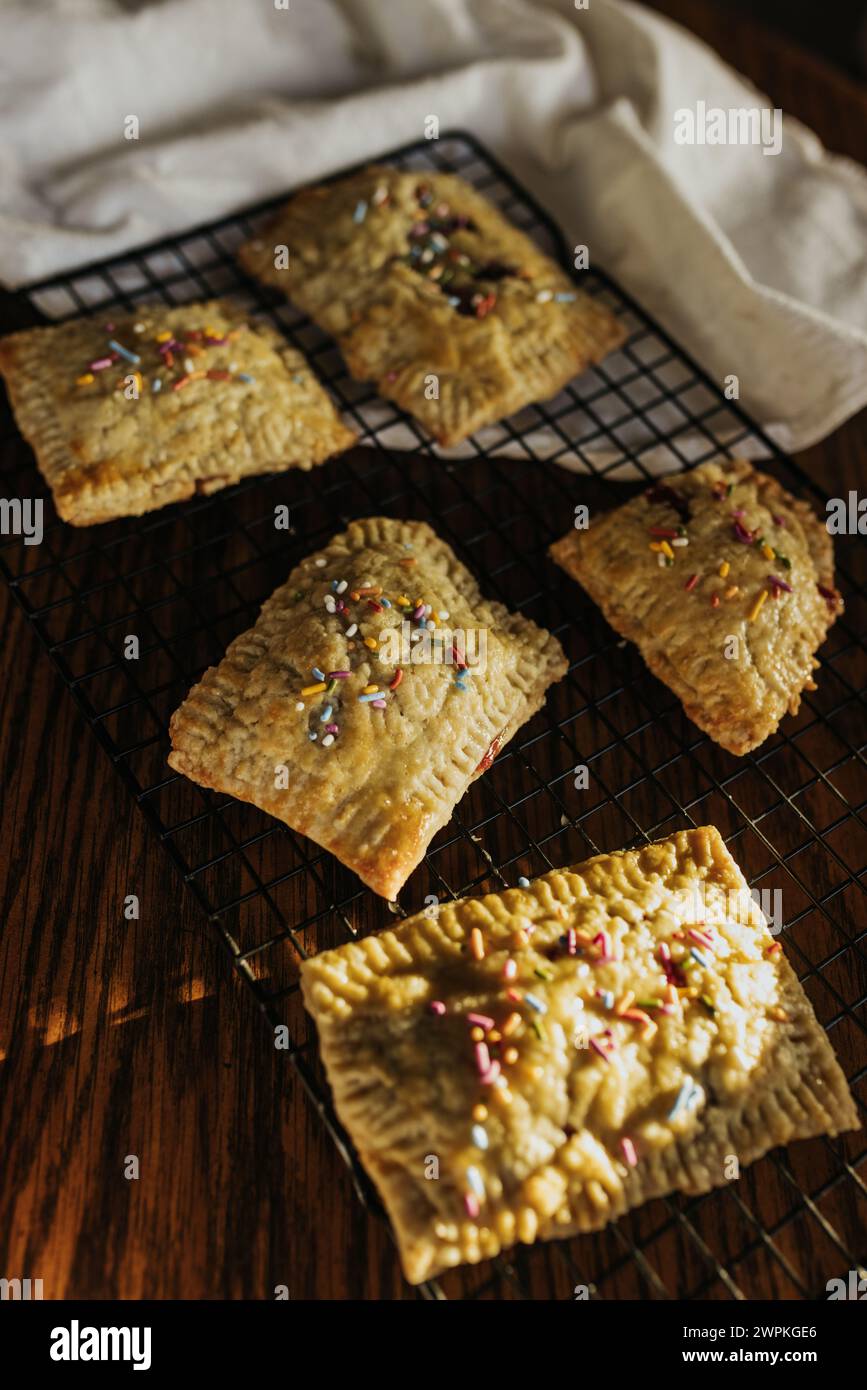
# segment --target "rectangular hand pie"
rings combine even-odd
[[[298,193],[239,254],[244,267],[263,282],[281,290],[339,343],[352,376],[376,382],[378,391],[413,414],[441,444],[450,445],[531,402],[551,398],[568,381],[624,341],[624,330],[607,308],[577,289],[572,280],[466,182],[452,175],[403,172],[387,167],[373,167],[329,185]]]
[[[674,1192],[698,1194],[730,1180],[732,1155],[742,1166],[788,1140],[858,1128],[857,1111],[826,1035],[716,829],[687,830],[639,850],[601,855],[518,888],[430,908],[393,929],[318,955],[302,965],[302,996],[315,1021],[338,1115],[380,1191],[394,1228],[406,1277],[415,1284],[459,1263],[483,1260],[514,1244],[596,1230],[652,1197]]]
[[[807,505],[743,460],[708,463],[658,483],[581,531],[577,529],[551,547],[552,558],[587,590],[616,632],[636,643],[649,669],[675,692],[690,719],[729,752],[742,755],[761,744],[777,727],[785,712],[797,713],[803,689],[815,689],[811,678],[817,650],[844,605],[833,581],[833,544],[826,528]]]
[[[59,516],[76,526],[147,512],[198,493],[212,493],[248,475],[297,468],[307,469],[355,443],[355,433],[345,426],[302,355],[267,324],[248,322],[241,310],[222,300],[173,307],[142,305],[134,315],[111,322],[88,318],[14,334],[0,341],[0,363],[18,425],[35,452],[39,468],[51,488]]]
[[[370,517],[356,522],[296,568],[263,607],[256,626],[233,641],[220,665],[209,670],[171,720],[171,766],[199,783],[253,803],[329,850],[377,893],[393,899],[470,784],[523,723],[542,705],[548,685],[565,674],[566,662],[557,640],[526,618],[482,597],[472,576],[426,523]]]

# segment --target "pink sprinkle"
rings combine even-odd
[[[503,968],[503,974],[505,979],[510,980],[516,978],[517,972],[517,967],[516,962],[512,959],[507,959]]]
[[[593,944],[601,946],[601,953],[600,960],[604,962],[612,961],[613,957],[610,942],[607,933],[600,931],[593,939]]]
[[[107,356],[93,361],[89,363],[89,369],[92,371],[101,371],[111,366],[113,361],[113,357]]]
[[[632,1140],[626,1136],[623,1136],[620,1141],[620,1145],[623,1156],[628,1166],[633,1167],[637,1166],[638,1161],[636,1152]]]
[[[371,702],[371,707],[377,709],[386,709],[386,700],[376,700]]]
[[[476,1220],[480,1213],[480,1208],[478,1200],[473,1193],[464,1193],[464,1207],[471,1219]]]
[[[330,723],[326,725],[326,732],[331,733],[336,735],[339,731],[339,726],[334,723]]]
[[[605,1048],[596,1038],[590,1038],[590,1044],[606,1062],[610,1061],[607,1050]]]
[[[480,1075],[480,1082],[484,1085],[492,1085],[498,1078],[500,1074],[501,1068],[499,1061],[494,1060],[491,1064],[487,1071]]]
[[[743,544],[752,545],[754,538],[751,532],[744,527],[739,520],[735,519],[733,523],[733,529],[736,539]]]
[[[487,1031],[494,1028],[496,1022],[490,1017],[476,1013],[468,1013],[467,1018],[471,1024],[481,1027]]]
[[[483,1042],[480,1042],[475,1045],[475,1050],[476,1062],[479,1073],[483,1075],[489,1072],[492,1064],[487,1044]]]
[[[699,944],[713,950],[713,943],[710,937],[694,928],[690,928],[688,935]]]
[[[386,380],[391,383],[397,379],[397,372],[391,371],[386,374]]]
[[[567,930],[567,951],[570,956],[576,955],[577,951],[577,939],[575,931],[572,927]]]
[[[774,523],[784,529],[786,529],[787,524],[785,518],[779,515],[773,515],[773,519]]]
[[[115,328],[115,324],[113,322],[109,322],[105,324],[105,330],[108,332],[113,332]]]
[[[336,670],[328,673],[328,679],[346,679],[351,673],[347,670]]]
[[[775,575],[769,575],[769,583],[776,589],[779,589],[789,593],[793,592],[792,586],[786,581]]]
[[[446,1012],[446,1005],[441,1000],[435,1000],[430,1003],[430,1011],[438,1016],[443,1016]]]
[[[670,948],[666,942],[661,942],[659,948],[659,952],[658,952],[660,960],[666,963],[670,962],[671,958]]]

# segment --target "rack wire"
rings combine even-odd
[[[270,1026],[288,1026],[293,1066],[349,1167],[360,1199],[381,1215],[378,1200],[334,1114],[298,989],[299,959],[386,925],[436,894],[441,900],[512,885],[517,879],[709,821],[719,827],[754,887],[782,890],[785,947],[858,1097],[864,1090],[867,826],[864,699],[867,562],[857,536],[837,539],[838,581],[848,607],[823,648],[816,690],[758,751],[737,760],[697,732],[671,693],[650,676],[634,648],[616,638],[587,597],[545,558],[546,546],[570,528],[578,501],[598,510],[617,503],[660,471],[678,471],[715,456],[764,453],[768,472],[824,509],[822,494],[625,293],[596,268],[578,273],[552,219],[474,139],[460,131],[382,156],[402,168],[456,171],[495,202],[619,317],[629,333],[623,348],[543,405],[532,406],[471,441],[470,457],[458,458],[434,447],[412,420],[348,376],[333,343],[279,297],[246,278],[234,253],[281,199],[33,287],[16,298],[22,322],[114,313],[146,301],[172,304],[228,293],[277,325],[306,355],[366,444],[312,472],[261,478],[140,518],[78,531],[50,517],[39,547],[9,536],[0,547],[0,569],[88,722],[200,906]],[[329,855],[254,808],[200,789],[167,768],[168,718],[206,666],[215,662],[293,565],[356,516],[377,513],[429,519],[492,595],[554,631],[570,655],[569,674],[464,798],[395,906],[382,903]],[[825,1297],[825,1281],[866,1263],[864,1145],[859,1135],[779,1149],[712,1194],[655,1200],[596,1235],[525,1249],[421,1287],[426,1298],[556,1297],[659,1298]],[[6,495],[47,496],[7,411],[2,443]],[[292,531],[274,530],[276,504],[289,503]],[[124,659],[124,637],[139,636],[139,661]],[[589,770],[589,790],[576,790],[575,769]]]

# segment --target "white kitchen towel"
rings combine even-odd
[[[698,134],[719,140],[713,112],[770,107],[770,103],[689,34],[639,5],[610,0],[393,0],[172,0],[133,6],[102,0],[0,0],[0,279],[13,288],[207,220],[424,135],[426,119],[435,115],[442,131],[464,127],[486,143],[551,210],[572,244],[582,243],[721,384],[731,373],[739,378],[741,402],[785,449],[804,448],[867,403],[867,176],[860,166],[824,151],[811,131],[785,117],[780,152],[770,154],[772,126],[762,143],[680,143],[691,111]]]

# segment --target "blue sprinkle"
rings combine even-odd
[[[303,383],[305,379],[304,375],[300,373],[295,373],[292,377],[293,382],[298,383],[298,384]]]
[[[700,1095],[700,1087],[694,1083],[689,1077],[683,1084],[678,1094],[674,1104],[668,1116],[669,1121],[674,1119],[684,1107],[690,1108]]]
[[[541,1014],[547,1013],[547,1006],[535,996],[525,992],[524,997],[525,1002],[535,1011]]]
[[[469,1166],[466,1171],[466,1176],[468,1184],[478,1197],[485,1197],[485,1192],[484,1185],[480,1174],[477,1168]]]
[[[237,380],[247,383],[253,383],[255,379],[251,374],[239,372],[237,375]]]
[[[379,600],[380,603],[383,608],[389,608],[392,606],[390,601],[386,597],[381,596]]]
[[[385,697],[383,692],[376,692],[368,694],[363,694],[357,697],[358,702],[366,703],[384,699]]]
[[[326,723],[331,719],[333,711],[333,706],[329,703],[325,708],[320,716],[320,722]]]
[[[316,741],[318,736],[315,732],[311,731],[307,734],[310,741]]]
[[[459,305],[461,301],[458,296],[448,296],[447,301],[450,305],[455,307]]]
[[[692,957],[702,966],[709,969],[709,960],[696,948],[692,948],[691,953]]]
[[[353,215],[353,221],[356,223],[362,223],[367,215],[368,205],[366,200],[359,200],[355,208]]]
[[[325,679],[324,673],[320,669],[315,667],[316,668],[312,668],[312,674],[316,680],[321,681]]]
[[[489,1145],[488,1135],[481,1125],[477,1124],[472,1127],[471,1135],[474,1145],[481,1150],[487,1150]]]
[[[613,1008],[615,1000],[614,999],[614,992],[607,990],[602,992],[602,998],[604,1006],[609,1010]]]
[[[139,364],[141,360],[140,356],[132,352],[124,347],[115,340],[111,339],[108,345],[121,356],[133,364]]]
[[[573,302],[576,298],[576,293],[559,292],[554,295],[554,300],[557,302]]]
[[[161,391],[163,383],[161,378],[155,378],[152,383],[152,393],[158,393]]]
[[[518,887],[526,888],[530,886],[530,880],[524,876],[520,876],[518,879]]]

